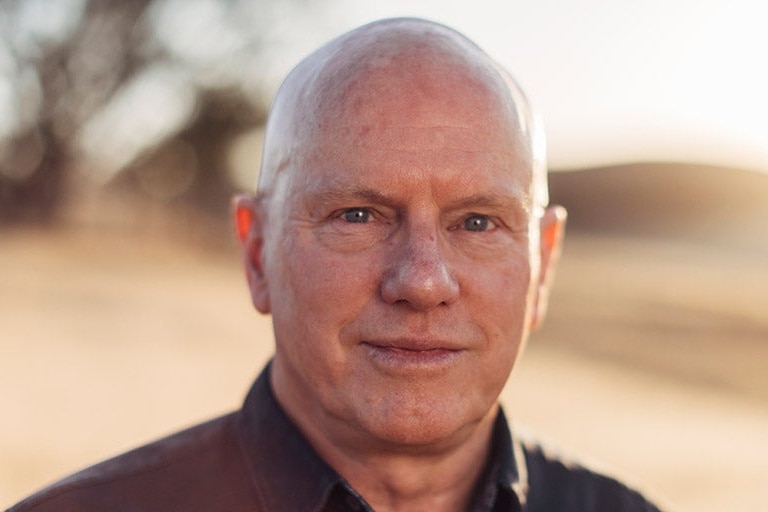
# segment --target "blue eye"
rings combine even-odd
[[[487,231],[489,227],[490,223],[488,217],[481,215],[473,215],[466,218],[463,223],[463,227],[468,231],[479,232]]]
[[[353,223],[366,223],[370,218],[370,212],[363,208],[352,208],[343,212],[342,217],[346,222]]]

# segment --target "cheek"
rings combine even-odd
[[[376,291],[376,280],[370,261],[355,254],[338,254],[317,244],[305,243],[300,239],[292,243],[288,243],[276,270],[281,279],[274,284],[281,288],[275,295],[281,297],[284,303],[278,307],[273,307],[273,317],[284,316],[292,317],[298,324],[307,323],[309,328],[316,330],[338,329],[346,322],[350,321],[369,300]]]
[[[519,340],[523,332],[532,308],[534,286],[532,286],[531,269],[527,258],[522,257],[511,261],[504,265],[496,266],[485,273],[483,280],[476,280],[472,288],[472,292],[476,299],[475,304],[475,313],[486,325],[490,341],[507,345],[513,344]]]
[[[485,282],[486,290],[493,290],[495,295],[487,293],[488,297],[494,301],[505,302],[525,295],[532,281],[532,273],[531,258],[526,247],[512,247],[493,261],[478,264],[479,271],[478,273]]]
[[[370,284],[366,267],[348,256],[341,257],[315,245],[292,244],[291,249],[276,266],[281,281],[274,284],[282,289],[274,295],[280,300],[272,307],[273,324],[278,358],[301,385],[307,395],[329,397],[335,396],[349,378],[351,338],[345,334],[356,330],[349,328],[371,299]]]
[[[527,259],[523,258],[514,264],[495,272],[495,279],[491,280],[485,290],[479,290],[484,300],[478,315],[485,315],[483,321],[488,343],[488,348],[485,368],[488,375],[485,392],[492,396],[497,397],[507,380],[526,343],[528,334],[533,301],[533,297],[530,274],[530,267]]]

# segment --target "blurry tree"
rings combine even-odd
[[[226,154],[235,138],[261,125],[266,117],[266,98],[276,82],[275,50],[280,46],[281,34],[294,30],[305,30],[323,20],[320,3],[301,0],[0,0],[0,222],[52,220],[60,210],[74,172],[83,172],[103,184],[120,175],[133,175],[140,188],[156,198],[183,200],[203,208],[225,208],[233,187]]]

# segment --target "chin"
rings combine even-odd
[[[392,451],[415,452],[436,451],[465,439],[482,422],[483,414],[471,415],[464,411],[456,411],[455,407],[450,409],[442,408],[435,410],[431,408],[411,408],[403,407],[398,411],[392,411],[386,414],[373,414],[370,418],[376,417],[379,421],[366,421],[364,427],[372,437],[379,440],[383,448]]]

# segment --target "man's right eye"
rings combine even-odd
[[[350,208],[342,213],[341,217],[347,222],[352,223],[366,223],[370,218],[371,213],[367,209],[361,208]]]

